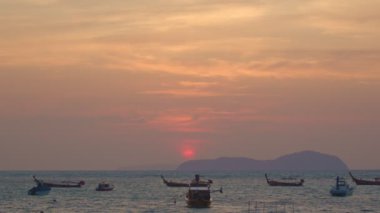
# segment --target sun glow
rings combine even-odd
[[[195,151],[194,150],[190,148],[187,148],[182,151],[182,156],[185,158],[190,159],[188,158],[193,158],[195,154]]]

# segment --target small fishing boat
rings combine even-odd
[[[105,182],[101,182],[103,183],[99,183],[95,190],[98,191],[112,191],[114,189],[114,185],[112,184],[107,183]]]
[[[29,190],[28,191],[28,195],[45,195],[49,194],[49,193],[51,189],[50,187],[46,185],[42,182],[41,182],[37,184],[38,185],[34,187]]]
[[[83,186],[84,184],[85,186],[85,182],[81,180],[82,181],[64,181],[54,182],[48,181],[50,182],[43,181],[44,182],[44,185],[51,187],[64,188],[78,188]],[[37,183],[42,181],[42,180],[37,179],[34,175],[33,178],[36,183]]]
[[[367,180],[359,179],[354,177],[350,171],[349,174],[351,177],[353,181],[354,182],[358,185],[380,185],[380,178],[376,178],[373,180]]]
[[[348,182],[347,184],[345,180],[345,179],[338,176],[336,178],[336,183],[335,185],[331,187],[330,192],[331,195],[334,196],[342,197],[352,195],[353,191],[353,187],[349,186]]]
[[[266,182],[267,180],[268,185],[273,186],[303,186],[304,181],[305,180],[301,179],[298,181],[290,180],[284,181],[280,181],[272,180],[268,178],[267,174],[265,174]]]
[[[165,179],[163,175],[161,175],[161,177],[164,183],[165,184],[170,187],[181,187],[198,186],[208,186],[214,182],[211,180],[203,181],[205,180],[200,180],[200,175],[197,174],[193,180],[189,183],[179,182],[169,181]]]

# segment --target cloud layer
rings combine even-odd
[[[223,156],[244,156],[263,159],[268,159],[290,152],[310,149],[339,155],[353,168],[377,168],[376,162],[380,160],[375,151],[379,137],[380,107],[380,45],[377,40],[380,36],[379,2],[374,0],[325,1],[313,0],[309,1],[293,0],[284,2],[272,0],[263,1],[169,0],[148,1],[124,0],[101,1],[96,0],[4,0],[0,2],[0,137],[0,169],[103,169],[148,164],[177,164],[183,160],[181,154],[184,149],[195,149],[195,158],[207,158]],[[31,152],[42,154],[40,159],[35,159]]]

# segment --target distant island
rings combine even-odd
[[[223,157],[215,159],[195,160],[189,160],[179,165],[176,170],[179,171],[223,171],[227,170],[231,171],[244,170],[271,170],[304,171],[325,171],[348,170],[347,165],[342,160],[335,156],[312,151],[304,151],[282,156],[273,160],[257,160],[249,158],[239,157]]]

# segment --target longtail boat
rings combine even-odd
[[[272,180],[268,178],[267,174],[265,174],[265,176],[267,183],[271,186],[303,186],[304,181],[303,179],[299,179],[301,180],[294,182],[296,181],[280,181]]]
[[[350,171],[349,174],[351,177],[353,181],[354,182],[358,185],[380,185],[380,179],[378,178],[373,179],[375,180],[367,180],[359,179],[354,177]]]
[[[179,182],[169,181],[165,179],[163,175],[161,175],[161,177],[164,183],[165,184],[170,187],[181,187],[198,186],[208,186],[214,182],[211,180],[206,180],[208,181],[202,180],[200,180],[200,176],[199,175],[195,175],[195,179],[194,179],[189,183]]]
[[[189,187],[189,184],[187,183],[178,182],[170,181],[166,180],[162,174],[161,177],[164,183],[165,184],[169,187]]]
[[[34,175],[33,178],[34,180],[37,184],[42,183],[46,186],[50,187],[65,188],[78,188],[83,186],[84,184],[85,186],[85,182],[81,180],[82,181],[68,181],[52,182],[48,182],[41,180],[37,179]]]

